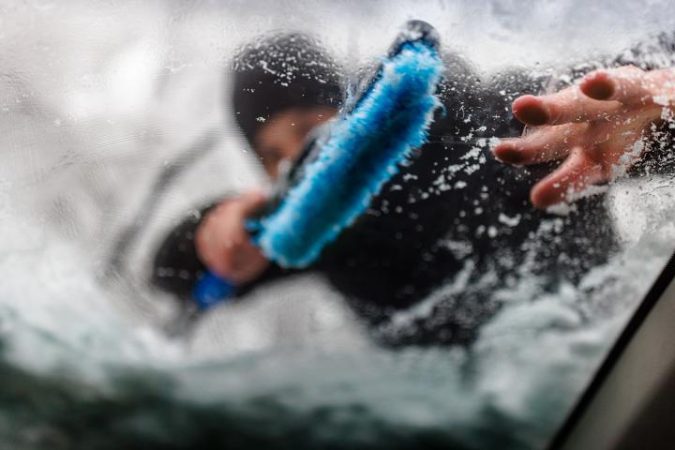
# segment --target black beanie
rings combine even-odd
[[[276,113],[289,108],[321,106],[339,107],[343,99],[340,70],[324,49],[308,36],[296,33],[288,33],[262,39],[243,48],[234,59],[232,102],[235,118],[249,143],[253,147],[255,133]]]

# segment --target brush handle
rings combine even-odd
[[[230,282],[207,270],[199,279],[195,284],[192,293],[192,297],[200,310],[206,310],[218,303],[229,300],[235,294],[235,286]]]

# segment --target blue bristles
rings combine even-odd
[[[441,105],[435,94],[444,66],[436,50],[421,41],[405,43],[396,55],[383,62],[380,74],[370,89],[351,113],[337,120],[317,159],[309,163],[300,182],[291,188],[275,211],[259,220],[255,227],[260,231],[254,239],[267,257],[286,267],[305,267],[316,260],[325,246],[331,242],[348,226],[367,209],[372,199],[387,181],[398,172],[400,163],[404,162],[414,149],[422,146],[426,141],[428,129],[432,121],[434,110]]]

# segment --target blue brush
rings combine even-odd
[[[284,267],[304,268],[316,260],[325,246],[333,241],[366,210],[372,199],[399,170],[399,165],[409,157],[412,151],[425,143],[434,112],[440,105],[436,92],[444,67],[438,52],[438,40],[435,30],[425,22],[411,21],[399,36],[388,56],[383,62],[368,88],[350,110],[335,121],[325,135],[314,143],[311,151],[305,152],[302,167],[294,172],[295,181],[263,216],[249,221],[247,226],[253,234],[253,240],[262,250],[266,257]],[[193,297],[200,308],[205,309],[234,293],[234,286],[208,272],[195,286]]]

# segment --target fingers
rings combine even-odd
[[[579,88],[585,95],[592,99],[600,101],[617,101],[626,106],[645,106],[653,103],[653,94],[647,78],[645,72],[637,68],[621,68],[623,69],[612,71],[599,71],[593,72],[584,77],[580,84]]]
[[[262,272],[267,265],[267,261],[261,251],[250,242],[248,234],[237,224],[211,222],[206,224],[198,232],[195,243],[201,261],[212,271],[218,275],[236,284],[241,284],[249,281]]]
[[[195,245],[201,261],[215,273],[237,284],[245,283],[255,278],[267,267],[268,263],[261,251],[250,242],[250,237],[244,226],[247,217],[263,205],[267,198],[260,192],[254,191],[243,195],[239,198],[227,200],[214,209],[205,217],[197,231],[195,238]]]
[[[536,126],[546,125],[550,120],[550,116],[549,112],[541,98],[530,95],[524,95],[515,100],[512,105],[512,111],[515,117],[523,123],[527,125]]]
[[[603,71],[597,71],[584,77],[579,86],[581,91],[587,96],[596,100],[603,101],[611,99],[616,94],[616,86],[610,75]]]
[[[234,256],[231,266],[226,268],[226,277],[237,284],[242,284],[251,281],[261,274],[268,265],[268,261],[259,249],[252,245],[244,251],[237,252]]]
[[[602,166],[588,157],[581,147],[575,147],[566,161],[552,173],[535,185],[531,192],[530,198],[535,207],[543,209],[568,200],[575,193],[579,193],[589,186],[603,180],[603,171]]]
[[[656,71],[646,72],[636,67],[627,66],[610,70],[600,70],[590,73],[583,78],[578,87],[571,87],[554,94],[539,96],[526,95],[518,98],[512,104],[513,114],[523,123],[534,126],[551,125],[573,122],[593,121],[606,118],[626,106],[631,107],[648,106],[654,104],[656,96],[662,93],[665,81],[672,81],[673,71]]]
[[[521,138],[504,139],[493,149],[493,153],[500,161],[508,163],[522,165],[534,164],[561,159],[569,154],[569,149],[577,143],[578,138],[586,128],[586,124],[566,124],[561,126],[539,128]]]
[[[616,111],[621,105],[617,102],[595,100],[585,95],[576,87],[572,87],[554,94],[539,96],[527,95],[517,98],[512,105],[512,110],[515,117],[525,124],[534,126],[553,125],[594,120],[608,116]]]
[[[514,115],[525,124],[537,127],[533,134],[520,138],[504,140],[493,149],[495,156],[505,162],[515,164],[534,164],[567,157],[564,163],[547,177],[535,185],[531,192],[531,200],[537,208],[546,208],[560,202],[573,200],[573,196],[593,184],[611,179],[624,167],[630,166],[640,155],[641,147],[634,144],[650,125],[664,117],[664,108],[675,104],[675,71],[671,70],[645,72],[637,67],[627,66],[621,68],[592,72],[585,76],[578,85],[553,94],[536,97],[531,95],[522,96],[515,100],[512,105]]]

